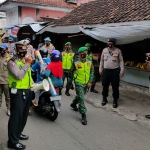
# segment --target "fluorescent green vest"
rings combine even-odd
[[[90,71],[92,66],[92,62],[91,61],[87,61],[83,63],[84,62],[78,61],[76,62],[75,63],[76,71],[74,73],[74,78],[75,82],[77,82],[83,84],[87,84],[89,80],[90,76]]]
[[[21,80],[15,79],[9,72],[8,77],[9,87],[11,88],[12,87],[12,83],[15,82],[16,84],[16,89],[30,89],[28,88],[32,86],[32,83],[31,70],[29,67],[28,70],[25,75]],[[23,66],[24,66],[24,63],[20,61],[15,61],[18,67]]]
[[[67,52],[69,53],[65,52],[62,52],[62,61],[63,69],[70,69],[72,65],[75,53],[73,52]]]
[[[92,53],[88,54],[87,54],[86,58],[87,58],[92,61],[93,57]]]

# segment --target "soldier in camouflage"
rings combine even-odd
[[[72,50],[71,42],[67,42],[65,45],[65,51],[62,52],[62,57],[63,73],[63,81],[64,81],[66,77],[67,79],[66,90],[65,94],[68,96],[70,96],[69,89],[74,89],[71,81],[71,73],[70,69],[75,58],[75,54]],[[60,94],[61,96],[61,91]]]
[[[80,47],[78,51],[79,55],[79,59],[74,61],[71,69],[72,71],[72,75],[74,79],[75,86],[76,92],[76,96],[70,106],[76,111],[78,111],[77,104],[79,105],[79,111],[82,117],[81,123],[84,125],[88,124],[87,123],[86,114],[87,110],[84,103],[84,95],[87,91],[87,89],[91,87],[93,79],[93,68],[92,61],[86,58],[86,55],[87,47]]]

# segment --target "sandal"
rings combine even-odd
[[[34,100],[32,100],[32,102],[34,106],[38,106],[38,102],[37,102]]]

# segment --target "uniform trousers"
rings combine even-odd
[[[66,89],[70,89],[70,85],[72,85],[71,80],[72,82],[72,76],[70,70],[64,70],[63,73],[63,83],[66,77],[67,79]]]
[[[22,90],[18,89],[16,94],[12,94],[10,90],[10,93],[11,105],[10,109],[11,115],[8,122],[8,133],[9,141],[11,144],[15,144],[19,143],[19,137],[23,130],[26,124],[29,111],[31,101],[31,97],[32,97],[30,89]],[[23,91],[25,94],[25,99],[23,93]]]
[[[85,84],[78,84],[80,83],[77,84],[75,83],[76,96],[73,101],[74,106],[75,105],[78,104],[79,106],[79,110],[80,114],[84,114],[88,111],[87,110],[84,103],[85,99],[84,96],[87,91],[87,85]]]
[[[9,89],[9,85],[7,84],[0,84],[0,108],[2,104],[2,97],[3,91],[5,96],[6,107],[9,109],[10,107],[10,102]]]
[[[115,68],[117,69],[104,69],[103,72],[103,76],[102,83],[103,89],[102,93],[103,97],[104,97],[106,98],[108,95],[110,82],[112,87],[113,93],[113,97],[115,100],[119,99],[119,84],[120,78],[119,76],[120,72],[120,68]]]

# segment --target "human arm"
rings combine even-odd
[[[120,69],[120,77],[123,77],[124,73],[124,62],[121,50],[119,50],[119,55]]]
[[[44,77],[44,79],[49,77],[51,73],[52,72],[48,69],[47,68],[44,72],[40,72],[42,73],[40,74],[43,79]]]
[[[103,73],[104,60],[104,53],[102,52],[100,61],[99,70],[100,75],[104,74]]]
[[[89,89],[92,85],[92,82],[94,78],[94,67],[92,63],[90,71],[90,77],[87,85]]]
[[[10,60],[11,61],[8,61],[7,65],[8,71],[14,78],[20,80],[24,77],[28,70],[28,68],[31,66],[29,64],[25,64],[24,66],[19,67],[14,61]]]

